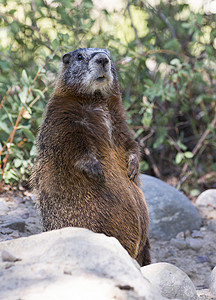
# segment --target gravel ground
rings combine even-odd
[[[216,210],[210,207],[206,207],[199,211],[203,220],[203,224],[200,231],[196,231],[183,233],[179,233],[176,238],[175,238],[170,241],[160,241],[151,239],[152,255],[153,263],[160,262],[167,262],[175,265],[185,272],[191,279],[196,287],[200,299],[211,300],[216,300],[216,297],[211,296],[208,290],[211,271],[216,265]],[[39,214],[35,206],[34,197],[29,191],[20,193],[14,192],[5,192],[0,195],[0,242],[7,240],[31,235],[39,233],[42,231]]]

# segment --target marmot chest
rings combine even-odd
[[[112,125],[112,121],[110,113],[108,109],[103,107],[95,107],[89,106],[88,108],[87,106],[83,114],[83,121],[82,119],[83,124],[86,128],[87,132],[89,131],[90,134],[96,137],[102,135],[104,139],[104,140],[108,140],[111,144],[112,140],[112,134],[113,130]]]

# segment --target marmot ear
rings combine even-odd
[[[68,64],[70,61],[71,55],[70,51],[69,53],[67,53],[62,56],[62,60],[64,64]]]
[[[109,55],[107,56],[110,56],[110,51],[106,49],[103,50]]]

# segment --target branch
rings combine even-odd
[[[29,108],[30,108],[39,100],[41,96],[39,95],[30,103]],[[54,86],[55,83],[54,82],[52,83],[45,88],[43,89],[45,90],[42,90],[43,95],[50,87]]]
[[[174,29],[169,21],[163,13],[158,10],[157,11],[156,9],[157,13],[162,20],[166,24],[168,28],[171,32],[172,36],[173,39],[177,39],[177,37]]]
[[[144,148],[144,152],[148,157],[152,165],[152,167],[156,176],[159,178],[161,178],[161,174],[151,154],[148,148]]]
[[[10,93],[12,89],[12,85],[11,87],[9,87],[7,91],[5,96],[3,98],[0,104],[0,111],[2,107],[4,103],[4,101],[5,101],[7,97]]]

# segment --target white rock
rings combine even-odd
[[[207,190],[200,194],[201,195],[197,198],[196,203],[197,205],[202,206],[211,206],[212,208],[216,208],[216,189],[209,189]]]
[[[212,294],[216,296],[216,268],[215,266],[211,273],[210,282],[210,290]]]
[[[63,228],[65,229],[51,231],[28,237],[0,243],[0,250],[5,249],[10,252],[10,251],[23,260],[15,263],[10,269],[5,262],[0,262],[0,289],[2,299],[6,299],[15,300],[19,299],[26,300],[46,300],[50,299],[55,300],[88,300],[137,300],[141,299],[150,300],[166,300],[161,295],[157,288],[152,286],[148,280],[144,278],[137,263],[130,257],[128,253],[115,238],[105,236],[104,234],[98,234],[94,233],[89,230],[80,228]]]
[[[183,300],[197,300],[197,294],[194,286],[192,282],[188,276],[181,270],[173,265],[166,263],[157,263],[151,265],[145,266],[141,268],[142,274],[150,281],[153,286],[158,287],[162,295],[163,296],[169,298],[167,299],[176,298]]]

